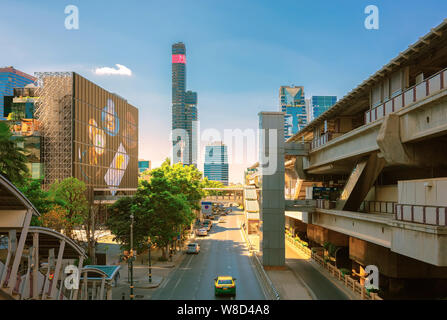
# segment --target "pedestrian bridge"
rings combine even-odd
[[[243,188],[203,188],[207,194],[201,201],[208,201],[216,203],[222,203],[226,204],[231,203],[238,203],[239,205],[243,205]]]

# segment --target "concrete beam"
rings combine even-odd
[[[309,154],[310,148],[310,144],[305,142],[286,142],[285,145],[285,155],[294,156],[308,156]]]

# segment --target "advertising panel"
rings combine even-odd
[[[84,181],[88,187],[99,188],[109,188],[112,194],[115,194],[117,188],[136,188],[138,184],[138,109],[130,105],[127,101],[115,94],[108,92],[91,82],[75,73],[74,78],[74,167],[74,173],[75,177]]]

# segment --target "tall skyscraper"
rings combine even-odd
[[[193,164],[197,166],[197,130],[196,126],[198,118],[197,105],[197,92],[186,91],[186,49],[184,44],[180,42],[172,45],[172,119],[173,141],[173,163],[181,163],[189,165]]]
[[[0,68],[0,120],[5,119],[4,110],[4,96],[13,96],[14,92],[13,91],[14,88],[23,88],[28,84],[36,82],[36,78],[32,76],[20,71],[15,69],[11,66],[11,67]]]
[[[308,122],[312,121],[317,118],[331,107],[337,102],[337,97],[335,96],[312,96],[311,103],[311,109],[310,107],[311,113],[310,111],[311,116]]]
[[[285,118],[284,131],[285,139],[287,140],[296,133],[307,125],[307,114],[304,91],[304,87],[300,86],[281,86],[279,91],[280,107],[280,111],[286,113]]]
[[[229,179],[229,170],[227,150],[227,146],[220,142],[215,142],[205,147],[205,152],[204,176],[213,181],[221,181],[224,185],[228,185]]]

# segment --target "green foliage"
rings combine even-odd
[[[151,170],[151,180],[155,178],[165,177],[169,182],[167,191],[169,191],[173,194],[182,194],[186,196],[186,199],[192,209],[200,210],[200,200],[204,195],[202,183],[202,175],[195,166],[191,165],[187,166],[180,163],[175,164],[171,166],[169,158],[168,160],[167,158],[161,167]]]
[[[18,145],[23,142],[23,138],[19,137],[13,137],[9,125],[4,122],[0,122],[0,174],[10,181],[14,184],[19,186],[25,183],[25,178],[29,176],[29,171],[26,165],[27,159],[23,148]]]
[[[325,250],[327,250],[330,257],[335,257],[336,249],[337,251],[337,246],[336,246],[330,242],[325,242],[323,246]]]
[[[344,277],[346,275],[351,275],[351,270],[345,268],[341,268],[340,271]]]
[[[153,176],[150,182],[143,182],[143,187],[138,190],[132,209],[136,217],[141,217],[144,221],[143,223],[146,228],[150,240],[159,247],[163,247],[169,244],[179,233],[181,229],[190,224],[194,219],[194,215],[192,212],[186,195],[181,193],[176,194],[169,191],[170,187],[170,181],[164,177],[157,177]]]
[[[124,197],[115,202],[109,209],[111,213],[107,221],[107,226],[118,241],[128,250],[130,249],[130,229],[131,221],[130,217],[133,213],[131,210],[132,206],[135,201],[134,197]],[[147,229],[141,216],[134,216],[134,244],[137,248],[147,241]]]
[[[24,183],[19,187],[20,191],[25,195],[39,212],[42,216],[51,210],[52,210],[55,204],[55,201],[51,199],[50,193],[42,189],[41,180],[35,179],[26,179]],[[38,217],[33,216],[31,223],[31,225],[36,226],[41,226],[42,224]]]
[[[209,180],[207,177],[204,177],[203,181],[202,179],[202,187],[205,188],[224,188],[225,186],[222,182],[218,181]],[[211,196],[217,196],[222,195],[225,193],[222,191],[217,191],[211,190],[213,191],[208,190],[203,192],[206,196],[210,195]]]
[[[88,219],[88,202],[86,198],[86,188],[85,183],[73,177],[69,177],[61,181],[55,181],[50,187],[50,198],[66,210],[65,223],[66,228],[65,230],[67,235],[70,236],[74,226],[84,225]]]
[[[134,249],[145,249],[149,240],[159,248],[164,248],[188,226],[192,223],[195,217],[193,210],[200,208],[199,202],[203,195],[201,177],[200,172],[193,166],[184,166],[180,164],[171,165],[167,159],[161,167],[151,170],[149,180],[140,180],[136,196],[121,199],[111,206],[112,213],[107,223],[116,240],[120,241],[125,249],[130,247],[130,214],[134,215]]]

